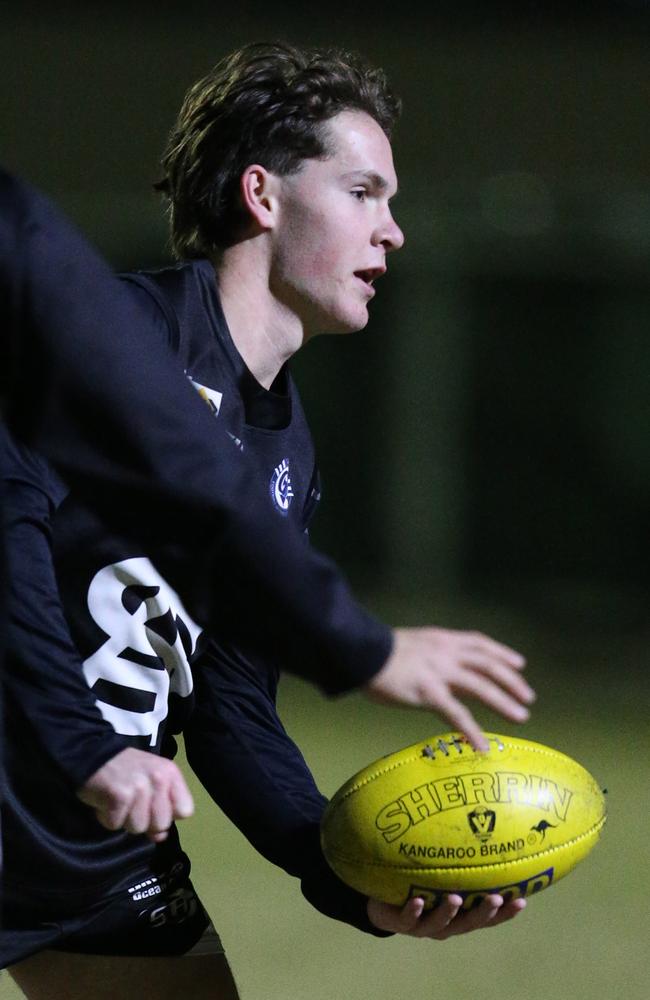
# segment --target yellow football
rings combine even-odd
[[[467,910],[488,892],[499,892],[507,899],[528,896],[546,888],[570,872],[594,847],[606,819],[604,795],[594,778],[574,759],[543,744],[486,732],[490,747],[486,752],[475,751],[463,736],[450,732],[413,745],[375,761],[348,780],[332,798],[322,819],[321,840],[326,860],[343,881],[364,894],[400,906],[413,896],[424,897],[427,907],[434,907],[446,892],[461,894]]]

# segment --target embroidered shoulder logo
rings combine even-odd
[[[287,516],[290,504],[294,495],[292,487],[289,469],[289,462],[286,458],[275,468],[269,484],[270,495],[276,508],[282,516]]]
[[[185,373],[190,381],[206,404],[209,406],[215,417],[219,415],[223,394],[222,392],[207,387],[196,381],[187,372]]]

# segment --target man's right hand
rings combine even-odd
[[[449,893],[434,910],[425,912],[423,899],[418,898],[410,899],[402,908],[371,899],[367,903],[368,917],[374,925],[382,930],[414,937],[442,941],[454,936],[485,928],[495,927],[512,919],[526,907],[526,899],[518,898],[505,902],[501,894],[487,894],[478,906],[469,911],[462,911],[462,896]]]
[[[78,798],[93,809],[99,822],[109,830],[125,829],[131,833],[145,833],[154,843],[167,839],[169,829],[174,820],[190,817],[194,810],[193,800],[182,773],[172,761],[149,752],[127,747],[108,761],[92,775],[77,793]]]
[[[395,630],[393,651],[383,667],[364,688],[365,693],[375,701],[436,710],[478,750],[487,750],[488,744],[471,712],[458,696],[475,698],[513,722],[524,722],[529,716],[528,705],[534,701],[535,693],[520,674],[526,661],[519,653],[477,632],[455,631],[439,628],[401,628]]]

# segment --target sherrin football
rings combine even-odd
[[[530,896],[564,877],[588,854],[597,841],[606,819],[604,796],[594,778],[580,764],[559,751],[532,741],[488,733],[489,751],[475,751],[463,736],[451,732],[413,745],[378,760],[349,779],[332,798],[322,819],[321,840],[326,860],[343,881],[363,894],[400,906],[414,896],[423,897],[427,908],[435,906],[446,892],[461,894],[465,910],[473,907],[487,892],[499,892],[507,899]]]

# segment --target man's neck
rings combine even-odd
[[[227,249],[215,266],[221,303],[233,342],[251,373],[264,388],[269,389],[283,365],[304,343],[304,331],[298,317],[274,297],[269,287],[268,274],[263,261],[243,243]]]

